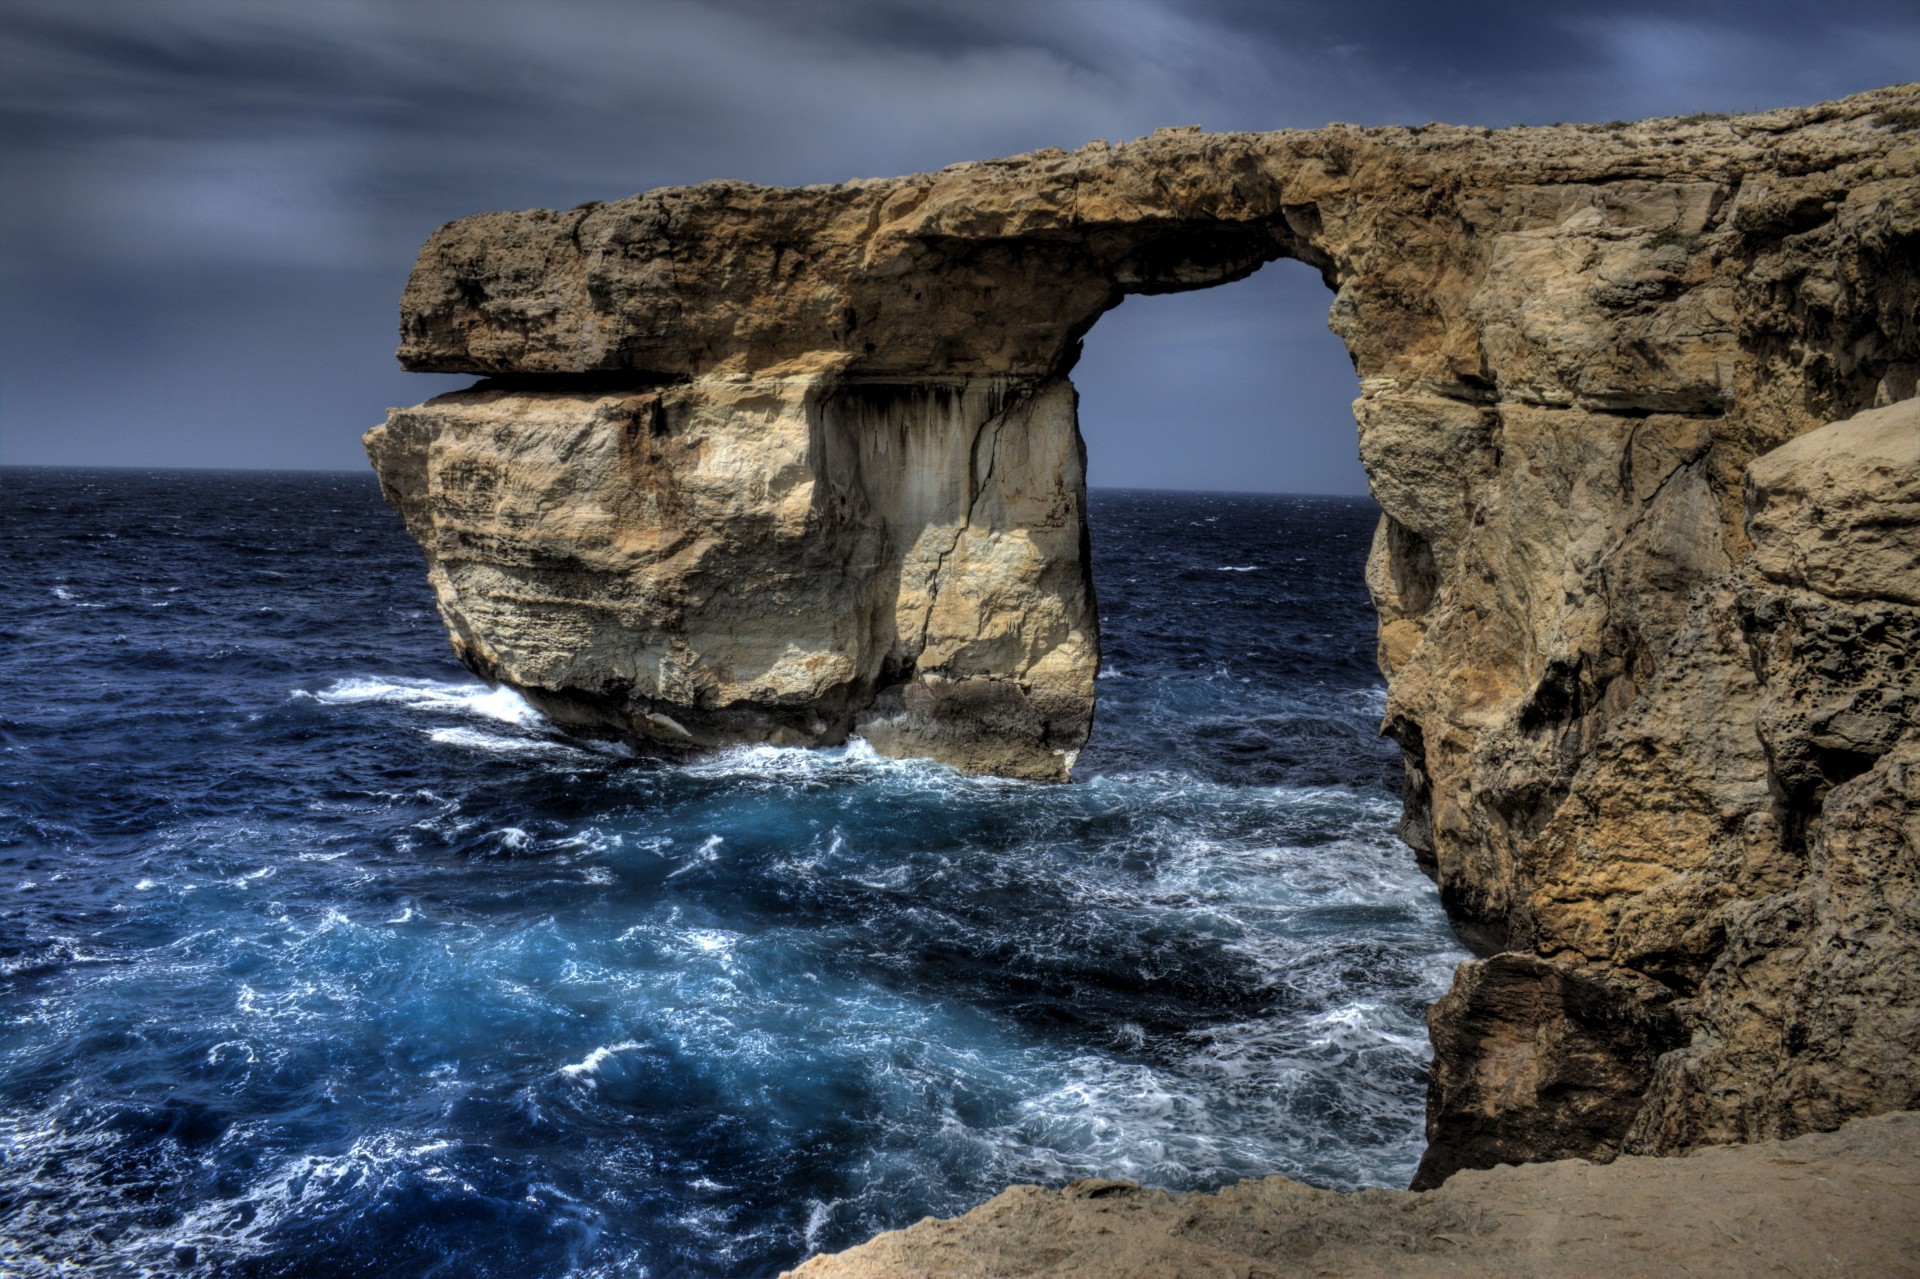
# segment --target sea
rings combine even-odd
[[[1394,836],[1398,757],[1377,732],[1384,702],[1362,569],[1376,510],[1363,499],[1095,490],[1089,512],[1104,643],[1096,726],[1070,785],[969,778],[935,764],[881,759],[858,740],[831,750],[754,748],[662,761],[558,732],[514,693],[480,684],[453,660],[414,547],[367,474],[10,469],[0,473],[0,1274],[28,1276],[760,1276],[922,1218],[964,1212],[1008,1185],[1101,1177],[1194,1191],[1277,1172],[1330,1188],[1405,1185],[1420,1154],[1428,1046],[1422,1017],[1462,957],[1432,888]]]

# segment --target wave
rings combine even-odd
[[[500,734],[462,727],[427,730],[425,735],[435,743],[495,754],[520,755],[546,755],[575,753],[579,747],[561,741]]]
[[[597,1086],[597,1079],[603,1067],[618,1054],[631,1051],[641,1051],[646,1046],[634,1040],[626,1040],[619,1043],[595,1048],[582,1061],[560,1067],[561,1074],[582,1080],[589,1087]]]
[[[492,687],[476,682],[397,677],[368,676],[344,678],[315,693],[297,689],[290,695],[297,699],[309,699],[324,705],[350,705],[368,703],[384,703],[433,712],[465,715],[528,728],[545,727],[547,720],[517,692],[506,686]]]
[[[105,603],[88,600],[66,585],[56,585],[50,589],[50,594],[56,599],[77,608],[88,609],[103,609],[110,606]]]

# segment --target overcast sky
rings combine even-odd
[[[1040,147],[1136,137],[1169,123],[1240,129],[1444,121],[1493,126],[1749,109],[1817,101],[1920,75],[1920,4],[1902,3],[1428,3],[1219,0],[902,0],[433,3],[428,0],[0,0],[0,461],[16,464],[361,468],[358,435],[391,405],[414,402],[468,380],[401,373],[394,362],[398,296],[418,245],[439,222],[491,208],[559,207],[717,177],[783,184],[894,174]],[[1352,369],[1323,322],[1330,297],[1311,271],[1279,262],[1242,284],[1195,294],[1130,300],[1094,328],[1077,372],[1094,484],[1316,492],[1362,492],[1350,413]]]

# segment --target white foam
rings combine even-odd
[[[697,869],[718,859],[720,848],[724,841],[722,836],[710,835],[689,858],[686,862],[668,874],[666,878],[670,879]]]
[[[257,1054],[250,1042],[243,1040],[229,1040],[215,1044],[208,1051],[206,1061],[209,1066],[217,1066],[230,1057],[241,1058],[249,1065],[257,1064]]]
[[[8,959],[0,960],[0,977],[11,977],[41,969],[56,967],[72,961],[76,953],[72,938],[55,938],[51,943],[37,950],[28,951]]]
[[[642,1050],[645,1046],[633,1039],[608,1046],[596,1047],[582,1061],[560,1067],[561,1074],[582,1080],[590,1089],[597,1087],[597,1076],[602,1066],[621,1052]]]
[[[1384,683],[1358,690],[1353,694],[1356,713],[1375,718],[1384,716],[1388,703],[1388,691]]]
[[[57,585],[52,588],[50,593],[57,599],[64,603],[72,604],[76,607],[97,609],[107,607],[103,603],[87,601],[80,595],[64,585]]]
[[[1258,566],[1220,566],[1216,571],[1241,573],[1248,572],[1257,571]]]
[[[882,756],[863,738],[851,736],[844,745],[836,747],[791,747],[756,745],[734,747],[696,757],[680,766],[690,775],[709,778],[737,779],[751,783],[787,784],[868,777],[877,774],[939,782],[962,781],[959,774],[947,766],[920,759],[895,759]]]
[[[419,1153],[441,1148],[439,1143],[421,1140],[418,1134],[378,1133],[356,1140],[340,1155],[298,1155],[273,1164],[251,1184],[229,1197],[208,1197],[165,1228],[153,1230],[137,1225],[118,1241],[116,1261],[134,1266],[133,1274],[175,1273],[179,1249],[192,1248],[205,1256],[238,1259],[271,1254],[290,1221],[310,1221],[341,1209],[342,1203],[386,1184]]]
[[[832,1219],[835,1209],[839,1207],[842,1201],[837,1198],[830,1201],[808,1200],[808,1217],[803,1233],[805,1246],[810,1254],[817,1248],[819,1236]]]
[[[531,727],[545,723],[544,717],[516,690],[503,686],[470,697],[466,706],[473,712],[502,722]]]
[[[454,746],[491,753],[515,755],[567,753],[568,748],[561,743],[520,737],[510,737],[469,728],[446,728],[428,731],[425,735],[437,744]]]
[[[367,703],[388,703],[426,711],[467,715],[526,728],[543,727],[546,719],[517,692],[505,686],[492,688],[480,683],[397,677],[355,677],[339,680],[320,692],[293,691],[295,699],[310,699],[325,705],[347,705]]]
[[[289,697],[335,707],[385,703],[434,715],[454,715],[506,725],[524,732],[546,728],[549,722],[518,693],[507,687],[491,688],[481,683],[400,677],[352,677],[339,680],[317,692],[295,689]],[[571,748],[559,742],[523,736],[507,736],[470,727],[431,729],[425,734],[436,743],[492,752],[514,754],[564,752]]]

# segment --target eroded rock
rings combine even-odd
[[[1539,1152],[1605,1158],[1619,1152],[1674,1153],[1705,1144],[1794,1136],[1860,1114],[1920,1105],[1920,918],[1909,903],[1920,820],[1905,762],[1920,739],[1920,610],[1899,598],[1913,588],[1895,566],[1920,562],[1920,510],[1900,497],[1920,481],[1920,403],[1905,401],[1804,435],[1749,467],[1751,558],[1697,587],[1658,663],[1614,722],[1582,749],[1564,798],[1515,858],[1501,885],[1524,892],[1505,907],[1507,953],[1466,965],[1429,1017],[1437,1053],[1427,1107],[1430,1143],[1416,1185],[1433,1185],[1454,1170]],[[1573,1004],[1558,995],[1600,981],[1612,996]],[[1846,574],[1833,547],[1857,546],[1862,573]]]
[[[1915,380],[1920,348],[1920,87],[1905,86],[1808,108],[1737,117],[1495,131],[1438,126],[1215,135],[1185,131],[887,179],[787,191],[714,182],[570,211],[480,215],[443,227],[425,246],[402,303],[402,359],[411,368],[501,375],[496,382],[395,414],[367,440],[386,492],[420,542],[456,648],[475,671],[519,688],[561,722],[678,750],[745,741],[829,743],[860,732],[885,751],[1025,778],[1066,778],[1090,723],[1097,656],[1071,368],[1082,334],[1125,294],[1208,287],[1288,256],[1318,268],[1359,379],[1359,450],[1384,514],[1369,567],[1390,694],[1385,724],[1407,761],[1404,834],[1435,878],[1455,924],[1483,958],[1436,1008],[1428,1179],[1487,1160],[1655,1152],[1822,1127],[1914,1097],[1912,918],[1899,886],[1913,806],[1901,760],[1914,726]]]
[[[1064,781],[1089,730],[1099,647],[1084,553],[1084,461],[1065,381],[978,377],[895,384],[774,378],[594,391],[476,389],[396,412],[367,438],[386,493],[428,553],[431,581],[460,658],[483,677],[512,685],[559,722],[676,751],[748,742],[831,745],[857,732],[891,755],[931,755],[976,772]]]

